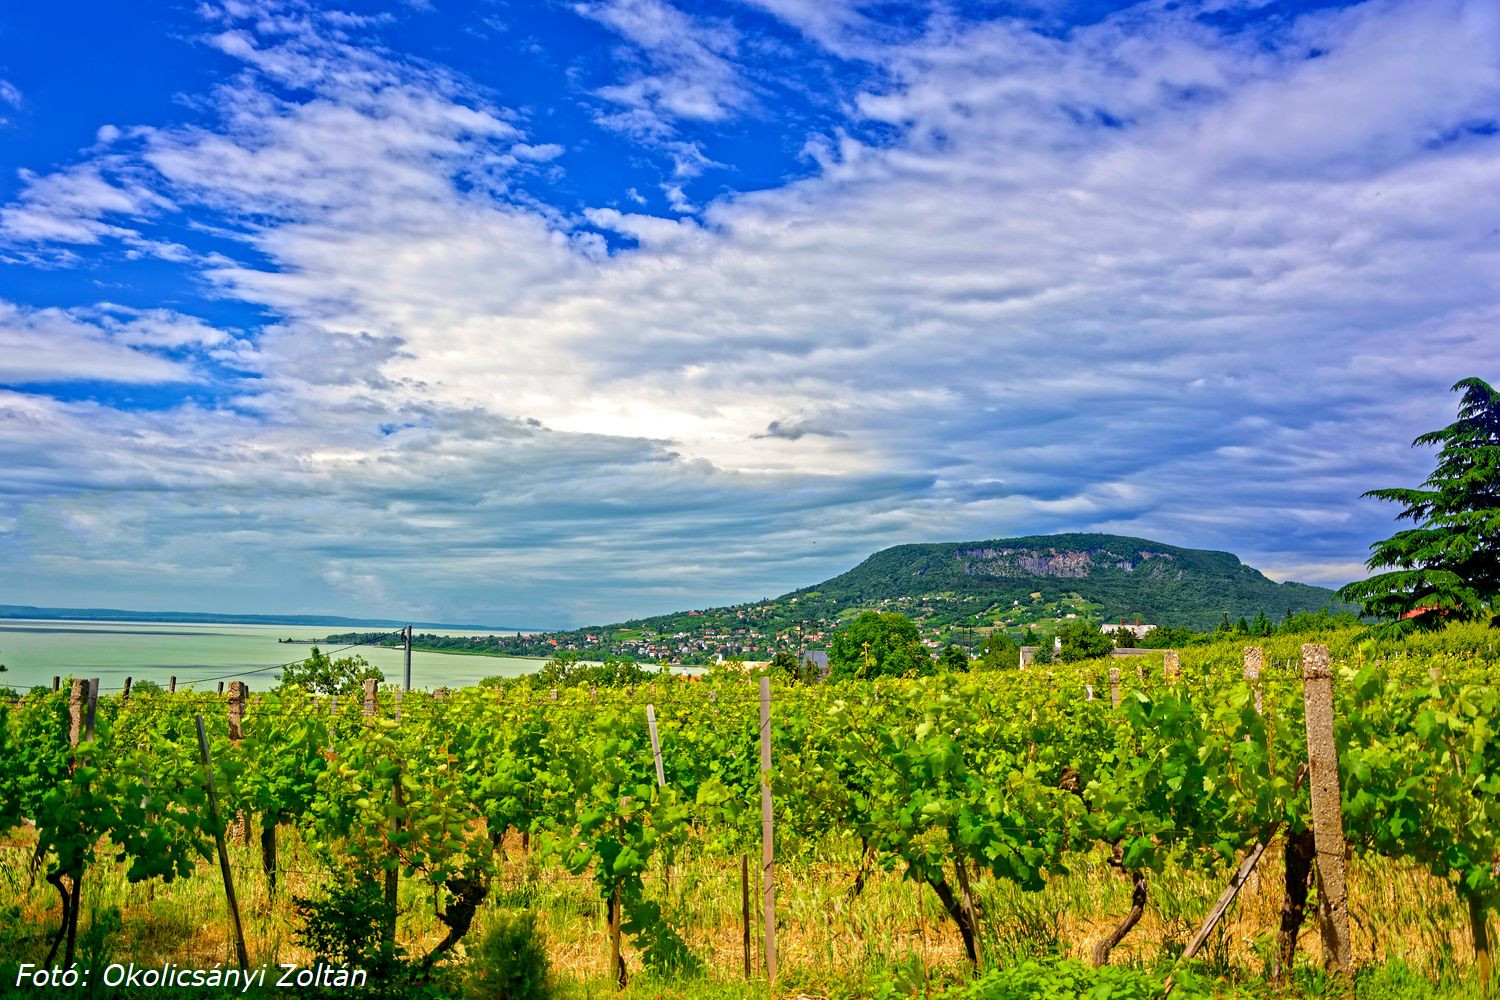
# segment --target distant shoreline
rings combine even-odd
[[[308,627],[331,627],[400,628],[409,624],[416,628],[439,629],[450,631],[509,632],[536,632],[545,630],[500,626],[351,618],[339,616],[301,615],[254,615],[155,611],[143,612],[103,608],[63,608],[8,605],[0,605],[0,621],[13,620],[148,624],[254,625]]]
[[[552,657],[533,654],[508,653],[479,650],[437,648],[420,645],[413,643],[412,651],[442,655],[487,657],[494,658],[534,660],[546,662]],[[288,638],[276,640],[281,645],[329,645],[329,639],[302,639]],[[393,645],[371,644],[379,648],[399,651],[402,647]]]

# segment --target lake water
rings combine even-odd
[[[0,620],[0,663],[8,668],[0,677],[0,685],[24,691],[38,684],[50,685],[53,675],[100,679],[103,691],[119,690],[127,676],[166,685],[174,674],[180,690],[198,681],[199,690],[217,690],[217,681],[243,680],[252,689],[268,689],[276,684],[279,665],[308,657],[310,646],[278,642],[283,639],[319,639],[329,634],[351,631],[350,627],[61,621]],[[514,676],[537,669],[543,661],[529,658],[497,657],[413,651],[412,658],[412,688],[417,689],[471,685],[488,676]],[[403,650],[361,645],[337,655],[359,655],[383,671],[388,685],[400,685],[403,671]],[[422,629],[430,633],[450,635],[481,635],[483,630],[442,631]],[[324,653],[337,648],[323,644]]]

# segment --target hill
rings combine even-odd
[[[1291,582],[1278,584],[1226,552],[1182,548],[1140,538],[1102,534],[1061,534],[970,542],[900,545],[877,552],[853,569],[816,586],[786,595],[810,606],[821,608],[866,606],[886,600],[955,603],[980,616],[979,604],[994,615],[988,623],[1026,624],[1027,610],[1039,604],[1060,606],[1075,597],[1100,621],[1127,619],[1206,630],[1215,627],[1226,614],[1232,620],[1264,612],[1274,619],[1294,612],[1343,607],[1330,589]]]
[[[929,643],[955,642],[973,649],[996,628],[1019,638],[1029,627],[1048,632],[1070,617],[1090,617],[1105,623],[1121,619],[1207,631],[1224,620],[1252,619],[1263,610],[1274,622],[1293,612],[1346,609],[1329,589],[1295,583],[1277,584],[1229,553],[1182,548],[1144,539],[1103,534],[1064,534],[969,542],[901,545],[879,551],[852,569],[823,583],[759,602],[679,612],[569,631],[465,638],[418,634],[413,641],[420,648],[485,654],[546,656],[573,651],[586,657],[612,655],[647,661],[707,662],[717,655],[767,660],[777,649],[819,648],[838,624],[867,609],[898,610],[916,620]],[[368,634],[346,633],[325,639],[342,644],[372,638]]]

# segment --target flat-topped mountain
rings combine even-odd
[[[1076,594],[1104,622],[1124,618],[1204,629],[1213,628],[1226,613],[1232,620],[1264,612],[1271,617],[1340,605],[1331,589],[1296,583],[1276,583],[1230,553],[1177,547],[1141,538],[1102,534],[1062,534],[967,542],[900,545],[877,552],[848,572],[781,598],[812,606],[857,606],[888,600],[966,597],[964,604],[990,602],[1002,621],[1008,608],[1022,608],[1040,602],[1055,603]]]
[[[1103,622],[1139,619],[1146,623],[1210,630],[1223,620],[1252,619],[1262,612],[1275,622],[1295,611],[1346,610],[1328,589],[1296,583],[1277,584],[1229,553],[1182,548],[1144,539],[1103,534],[1062,534],[968,542],[901,545],[879,551],[851,570],[815,586],[757,602],[667,614],[569,631],[474,637],[419,635],[414,640],[422,648],[475,653],[548,656],[563,652],[621,656],[644,661],[707,662],[717,656],[764,660],[780,649],[823,646],[834,627],[865,610],[897,610],[917,621],[928,643],[954,642],[975,649],[987,633],[998,629],[1019,637],[1030,627],[1047,633],[1072,617],[1090,617]],[[376,638],[374,634],[346,633],[325,640],[342,644]]]

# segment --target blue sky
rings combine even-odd
[[[886,544],[1096,529],[1233,552],[1277,578],[1336,585],[1360,575],[1368,544],[1391,533],[1393,510],[1357,497],[1368,488],[1420,481],[1432,460],[1408,441],[1452,418],[1456,379],[1496,373],[1500,212],[1500,8],[1489,2],[860,3],[854,0],[322,3],[225,0],[201,3],[11,5],[0,18],[0,603],[364,615],[535,626],[580,624],[771,595],[833,575]]]

